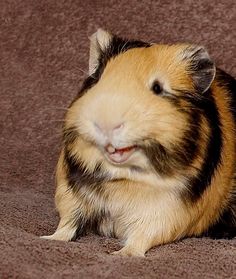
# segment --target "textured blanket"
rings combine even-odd
[[[90,235],[69,243],[43,240],[38,236],[53,233],[58,223],[58,216],[54,208],[54,173],[61,143],[61,129],[63,116],[67,107],[77,92],[83,79],[87,75],[89,43],[88,38],[99,26],[123,36],[155,42],[169,43],[178,42],[190,42],[205,45],[219,67],[236,77],[236,2],[232,0],[223,1],[209,0],[159,0],[155,1],[149,0],[140,1],[136,0],[96,0],[92,1],[54,0],[1,0],[0,7],[0,278],[162,278],[236,278],[236,240],[187,239],[174,243],[151,249],[144,258],[125,258],[108,254],[120,247],[119,240]]]

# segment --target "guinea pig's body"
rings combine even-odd
[[[64,130],[64,141],[57,169],[57,186],[55,200],[61,218],[57,231],[52,235],[45,238],[69,241],[86,232],[91,230],[103,235],[116,237],[123,240],[126,245],[118,253],[124,255],[144,255],[147,250],[154,246],[174,241],[183,237],[207,235],[214,237],[236,237],[236,231],[236,136],[235,123],[236,111],[235,80],[221,70],[216,70],[206,51],[201,47],[189,45],[153,45],[137,41],[125,41],[100,29],[91,39],[90,64],[90,73],[77,97],[71,105],[66,115]]]

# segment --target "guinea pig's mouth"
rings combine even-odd
[[[126,162],[136,150],[137,148],[137,146],[136,145],[132,146],[128,146],[120,149],[115,148],[110,144],[105,147],[105,154],[109,161],[113,162],[111,163],[120,164]]]

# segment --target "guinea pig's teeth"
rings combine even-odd
[[[116,149],[110,144],[105,147],[107,148],[105,148],[108,153],[112,153],[111,154],[116,152]]]

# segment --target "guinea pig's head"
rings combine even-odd
[[[133,166],[141,168],[147,168],[148,164],[154,165],[158,172],[163,172],[178,162],[185,164],[191,160],[191,153],[197,152],[195,138],[198,132],[196,128],[200,120],[199,112],[196,106],[205,96],[214,78],[215,72],[214,64],[205,49],[199,46],[183,44],[169,45],[150,44],[139,41],[124,40],[105,31],[99,29],[91,38],[89,65],[89,76],[85,81],[78,95],[69,108],[66,118],[65,128],[76,130],[78,138],[82,139],[87,148],[91,148],[97,155],[98,160],[103,161],[119,168]],[[163,167],[163,161],[167,163]]]

